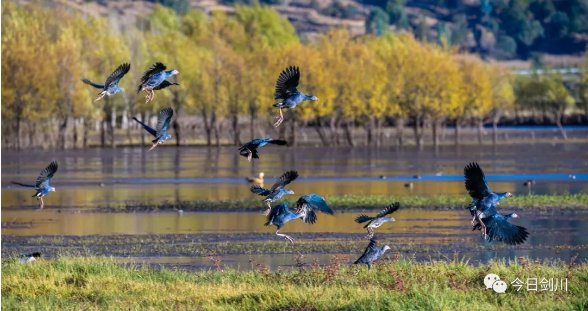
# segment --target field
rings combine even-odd
[[[16,262],[4,263],[2,271],[2,309],[86,310],[105,309],[144,310],[155,309],[194,310],[363,310],[391,309],[413,310],[485,310],[526,309],[530,307],[540,310],[586,310],[588,306],[588,264],[572,262],[533,262],[523,258],[510,262],[491,262],[486,265],[472,266],[465,260],[419,262],[401,258],[396,252],[370,270],[364,266],[347,266],[347,258],[333,257],[330,264],[323,266],[313,264],[295,268],[289,271],[271,271],[266,267],[252,262],[253,270],[245,271],[219,268],[206,271],[192,272],[132,265],[122,266],[109,259],[63,257],[53,261],[38,261],[27,265]],[[509,284],[517,278],[524,281],[528,278],[567,279],[567,291],[527,291],[524,285],[519,292],[512,286],[502,295],[484,287],[483,278],[490,273],[496,274]]]

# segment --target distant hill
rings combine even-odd
[[[358,2],[350,0],[262,0],[261,2],[271,6],[290,21],[303,39],[312,38],[332,27],[345,27],[354,34],[379,33],[389,30],[413,32],[418,38],[432,42],[448,43],[486,58],[502,61],[510,67],[521,69],[529,68],[532,61],[559,67],[564,66],[576,66],[583,61],[588,41],[588,1],[560,0],[556,1],[536,0],[422,0],[418,1],[390,0],[362,0]],[[241,4],[246,5],[255,0],[156,0],[144,1],[122,0],[66,0],[61,2],[86,13],[115,17],[120,16],[121,27],[147,15],[157,3],[173,8],[180,14],[189,9],[234,11],[234,5]]]

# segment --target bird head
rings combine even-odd
[[[119,88],[119,92],[125,92],[125,89],[123,88]]]
[[[313,95],[308,98],[313,101],[318,101],[318,97]]]
[[[396,220],[392,217],[386,217],[386,220],[389,221],[394,221]]]
[[[264,172],[260,172],[259,174],[259,178],[263,178],[264,176]]]
[[[519,218],[519,216],[515,213],[510,213],[512,214],[508,214],[507,217],[507,218],[511,219],[509,218]]]
[[[286,190],[286,193],[289,194],[294,194],[294,191],[290,190]]]
[[[507,197],[513,197],[512,193],[508,192],[506,194]]]
[[[50,191],[55,192],[56,191],[54,187],[50,187]]]
[[[171,71],[171,74],[174,75],[179,75],[179,71],[175,69]]]
[[[387,245],[385,245],[382,249],[383,252],[388,251],[386,250],[392,249]]]

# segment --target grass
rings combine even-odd
[[[393,257],[382,261],[369,271],[363,266],[348,266],[348,259],[334,257],[329,265],[323,266],[312,264],[286,271],[271,271],[266,267],[253,262],[254,271],[242,271],[222,268],[198,272],[118,264],[110,259],[63,257],[53,260],[40,260],[27,265],[16,262],[3,264],[2,272],[2,310],[85,310],[89,309],[144,310],[174,309],[181,310],[437,310],[577,310],[588,309],[588,267],[587,263],[537,262],[522,258],[512,262],[497,261],[478,266],[469,265],[466,260],[454,260],[422,262],[401,258],[396,252]],[[517,278],[524,281],[528,278],[568,279],[568,291],[526,291],[524,287],[519,291],[511,287],[502,295],[484,287],[483,278],[490,273],[498,274],[508,285]]]
[[[347,196],[330,196],[324,197],[336,212],[352,212],[382,209],[386,206],[396,201],[400,202],[403,208],[446,210],[463,210],[471,201],[470,197],[460,196],[437,196],[433,197],[419,196],[378,196],[351,195]],[[104,212],[144,212],[181,210],[186,211],[258,211],[265,210],[265,206],[260,199],[247,199],[245,200],[223,201],[181,201],[173,202],[165,201],[157,204],[132,202],[119,206],[113,206],[99,207],[98,210]],[[531,194],[504,199],[501,203],[502,208],[526,209],[542,211],[557,208],[567,211],[588,210],[588,194],[540,195]],[[291,196],[286,196],[279,202],[286,202],[292,205],[296,203],[297,197]]]

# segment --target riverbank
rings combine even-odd
[[[347,258],[333,257],[329,265],[319,266],[313,264],[286,271],[274,271],[252,261],[253,271],[242,271],[222,268],[196,272],[120,264],[111,259],[65,257],[54,260],[40,260],[30,264],[4,263],[2,270],[2,297],[3,309],[31,310],[36,309],[130,309],[250,310],[401,309],[497,310],[530,308],[546,310],[580,310],[588,308],[588,265],[583,262],[535,262],[524,258],[511,262],[500,261],[474,267],[463,260],[418,262],[395,255],[379,262],[370,272],[365,266],[346,266]],[[525,287],[518,291],[510,285],[517,278],[524,281],[528,278],[567,279],[567,290],[547,291],[527,291]],[[484,287],[483,279],[489,273],[495,273],[510,286],[503,295]]]
[[[435,210],[463,210],[470,204],[471,198],[464,196],[434,196],[430,197],[420,196],[375,196],[352,195],[348,196],[328,196],[324,198],[335,212],[364,212],[380,210],[395,202],[400,202],[401,208]],[[133,202],[116,206],[104,206],[88,210],[102,212],[155,212],[178,211],[188,212],[215,211],[262,211],[267,208],[260,199],[248,199],[244,200],[222,201],[213,202],[209,201],[186,201],[150,203]],[[501,201],[501,209],[536,211],[551,211],[555,208],[564,212],[588,211],[588,194],[563,195],[526,195],[507,198]],[[295,206],[297,196],[284,196],[280,203],[285,202]]]

